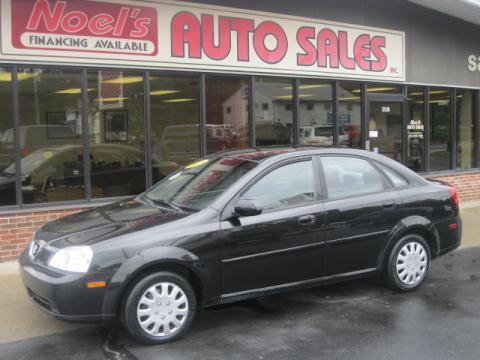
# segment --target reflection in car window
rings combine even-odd
[[[408,181],[402,176],[392,169],[385,165],[378,162],[376,162],[377,166],[381,168],[381,169],[389,179],[394,186],[395,187],[403,187],[408,185]]]
[[[200,210],[210,205],[213,201],[242,176],[257,166],[257,162],[247,160],[238,158],[219,158],[217,159],[204,159],[188,166],[183,170],[174,174],[162,181],[156,186],[145,194],[146,198],[155,201],[163,201],[185,208],[193,210]]]
[[[311,161],[302,161],[283,166],[267,174],[241,196],[242,199],[252,200],[265,210],[275,209],[279,209],[291,206],[305,204],[314,201],[314,192],[313,169]]]
[[[322,164],[324,172],[329,199],[335,199],[382,191],[384,188],[382,177],[374,167],[367,161],[359,158],[349,157],[322,157]]]

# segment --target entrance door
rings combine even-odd
[[[403,102],[399,101],[376,101],[369,101],[369,113],[367,127],[367,138],[370,143],[370,150],[382,154],[400,162],[402,161],[402,114]]]

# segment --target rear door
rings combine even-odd
[[[324,189],[326,193],[325,209],[326,221],[325,226],[326,246],[326,276],[369,271],[377,267],[380,252],[386,244],[389,233],[402,217],[401,202],[399,195],[381,172],[368,159],[360,157],[332,155],[333,156],[322,156],[320,160],[322,165]]]
[[[317,164],[310,158],[302,158],[276,166],[261,175],[231,202],[235,204],[238,199],[247,199],[256,203],[264,209],[260,215],[244,217],[222,222],[222,250],[223,294],[231,295],[270,287],[286,285],[323,276],[324,264],[324,246],[323,242],[324,208],[320,200]]]

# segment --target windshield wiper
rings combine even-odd
[[[176,211],[182,212],[183,211],[182,208],[175,204],[169,201],[161,199],[157,199],[151,198],[145,195],[143,197],[149,201],[155,204],[160,205],[164,207],[166,206]]]

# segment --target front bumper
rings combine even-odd
[[[107,287],[110,279],[105,274],[77,274],[58,271],[36,263],[32,261],[26,250],[20,257],[21,277],[27,289],[27,292],[31,300],[54,317],[61,320],[72,322],[96,322],[113,320],[115,315],[104,311],[103,306],[106,290],[106,288],[96,288],[88,289],[86,283],[92,281],[107,281]]]

